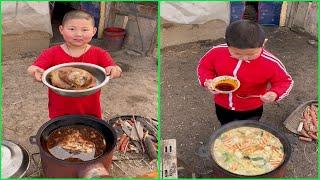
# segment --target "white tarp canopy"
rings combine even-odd
[[[25,32],[32,31],[39,31],[46,32],[52,35],[52,30],[49,10],[49,6],[48,2],[2,2],[2,35],[15,34],[21,34]]]
[[[160,10],[161,10],[161,17],[166,20],[171,22],[183,24],[203,24],[209,21],[217,19],[222,20],[228,24],[230,20],[230,2],[195,2],[197,3],[191,2],[162,2]]]

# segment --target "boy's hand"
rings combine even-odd
[[[120,67],[118,66],[109,66],[105,68],[106,74],[110,76],[110,79],[117,78],[121,76],[122,71]]]
[[[44,69],[41,68],[37,66],[32,65],[27,69],[29,70],[27,70],[29,74],[35,78],[35,80],[40,82],[43,80],[41,80],[43,72],[44,72]]]
[[[218,92],[213,89],[211,85],[213,80],[212,79],[208,79],[204,82],[204,86],[213,94],[218,94]]]
[[[263,101],[265,103],[271,103],[275,101],[277,97],[277,94],[274,92],[271,91],[267,92],[263,95],[260,97],[261,101]]]

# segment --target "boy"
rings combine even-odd
[[[222,44],[214,47],[203,56],[199,62],[197,72],[200,85],[204,86],[214,94],[213,98],[215,102],[216,112],[218,119],[222,125],[235,120],[259,120],[262,115],[264,103],[278,102],[288,95],[293,85],[293,80],[286,70],[283,64],[274,56],[263,48],[265,38],[265,34],[261,26],[254,22],[247,20],[240,20],[232,23],[227,27],[225,36],[226,40],[226,44]],[[234,92],[227,94],[220,94],[213,91],[210,85],[211,82],[216,76],[228,75],[233,76],[240,81],[240,88]],[[258,97],[249,97],[253,95],[258,95]]]
[[[36,79],[36,80],[41,82],[41,77],[44,70],[59,64],[73,62],[84,62],[98,65],[104,68],[111,79],[114,78],[120,77],[122,71],[120,67],[116,65],[110,55],[103,49],[88,44],[91,40],[97,30],[94,26],[94,17],[87,12],[79,10],[74,11],[71,11],[65,14],[62,23],[59,27],[60,32],[65,40],[64,44],[51,47],[43,51],[40,55],[28,69],[28,73]],[[59,116],[75,114],[91,115],[100,118],[102,118],[100,103],[100,91],[88,96],[78,98],[61,96],[49,89],[48,90],[48,95],[49,101],[48,105],[49,111],[49,118],[52,119]]]

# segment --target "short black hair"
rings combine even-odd
[[[74,10],[67,12],[64,16],[62,21],[62,25],[64,25],[68,20],[75,19],[83,19],[90,20],[92,23],[94,27],[95,25],[94,17],[89,13],[85,11],[81,10]]]
[[[231,23],[229,25],[226,30],[225,38],[228,46],[233,47],[240,49],[256,48],[261,47],[262,47],[265,39],[265,33],[261,26],[257,23],[249,20],[239,20]]]

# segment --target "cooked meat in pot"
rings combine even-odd
[[[64,149],[71,152],[81,152],[90,153],[94,150],[95,146],[95,144],[91,141],[86,140],[81,133],[77,130],[76,130],[72,132],[73,133],[67,135],[58,145],[62,147]]]
[[[107,145],[105,139],[101,133],[91,127],[80,125],[75,125],[73,126],[61,127],[55,130],[51,133],[46,141],[46,149],[50,154],[59,159],[75,162],[86,161],[94,159],[102,155],[105,150]]]

